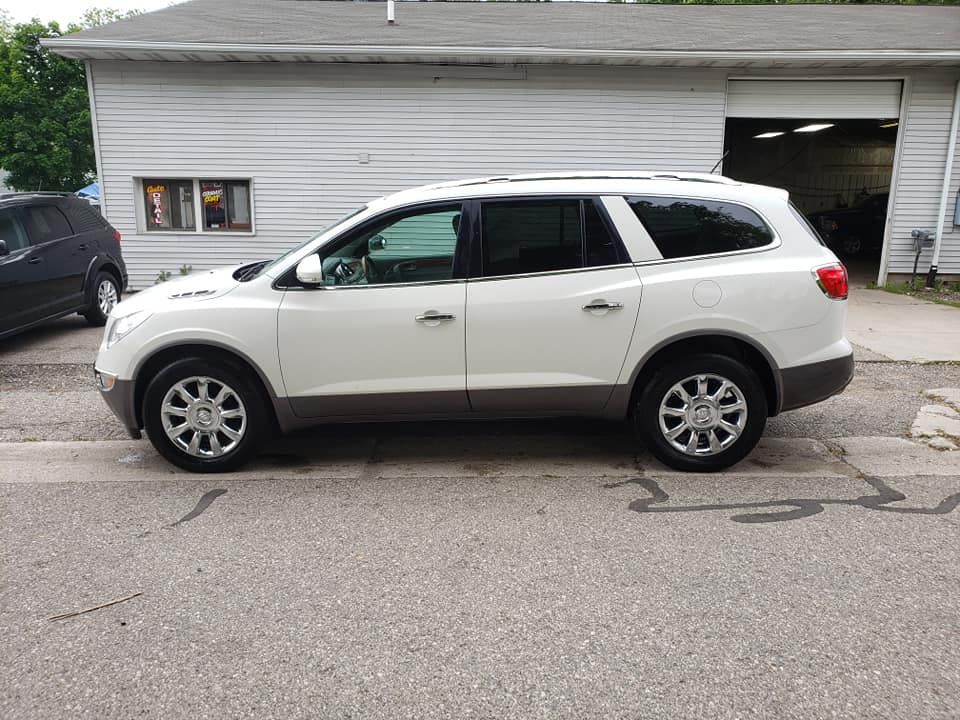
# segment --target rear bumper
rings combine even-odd
[[[854,372],[853,353],[842,357],[781,370],[781,411],[794,409],[817,403],[843,391],[852,379]]]
[[[137,417],[135,405],[135,383],[131,380],[112,379],[110,383],[104,383],[104,378],[110,377],[108,374],[95,370],[101,395],[109,408],[120,421],[131,438],[138,439],[142,437],[139,421]]]

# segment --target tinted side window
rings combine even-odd
[[[586,262],[587,267],[595,267],[618,264],[628,260],[619,240],[615,237],[601,215],[594,201],[583,201],[583,219],[585,240]]]
[[[31,243],[35,245],[74,235],[73,230],[62,213],[56,208],[52,206],[29,206],[22,209],[26,220]]]
[[[745,207],[730,202],[696,199],[657,197],[632,197],[627,199],[632,209],[649,233],[664,258],[678,258],[729,252],[761,247],[773,243],[773,234],[756,213]]]
[[[583,267],[583,239],[579,200],[533,200],[529,201],[491,202],[482,204],[481,233],[483,276],[495,276],[543,272]]]
[[[5,241],[8,251],[11,252],[25,248],[28,244],[27,237],[16,215],[16,211],[11,209],[0,210],[0,240]]]
[[[93,231],[99,230],[107,228],[107,224],[101,213],[86,201],[78,199],[71,199],[66,209],[69,215],[69,222],[77,233]]]

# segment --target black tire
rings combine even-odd
[[[110,273],[102,271],[96,274],[88,306],[82,313],[89,325],[94,326],[104,326],[111,308],[121,299],[121,290],[115,277]]]
[[[196,357],[186,357],[165,367],[149,382],[144,398],[144,425],[150,441],[161,455],[175,465],[191,472],[208,473],[232,471],[242,465],[256,452],[259,442],[266,437],[269,426],[266,401],[260,388],[245,368],[227,359]],[[185,427],[175,442],[165,430],[162,407],[166,398],[173,407],[184,410],[183,425],[167,411],[167,418],[175,428]],[[226,388],[225,398],[218,407],[216,400],[222,388]],[[194,435],[200,436],[195,452],[189,452]],[[195,397],[198,401],[191,404],[183,399],[183,392]],[[207,380],[205,393],[194,380],[200,378]],[[238,407],[242,414],[243,424],[239,423],[236,413]],[[227,435],[227,431],[240,436],[236,439]],[[209,418],[210,425],[202,425]]]
[[[842,240],[840,244],[840,250],[842,255],[846,257],[857,257],[863,254],[864,250],[864,245],[862,239],[858,236],[852,236]]]
[[[633,409],[633,423],[642,441],[655,457],[668,466],[681,471],[712,472],[726,468],[740,461],[752,451],[761,437],[768,415],[767,400],[759,378],[750,367],[726,355],[704,353],[672,361],[657,369],[641,393]],[[703,396],[690,393],[690,401],[686,402],[672,390],[678,383],[693,380],[683,388],[699,391],[695,376],[703,376],[707,383],[707,393]],[[722,379],[732,384],[715,404],[706,398],[698,403],[698,398],[717,393],[722,386]],[[687,448],[677,449],[667,437],[666,432],[681,432],[673,439]],[[718,425],[721,421],[732,427],[739,426],[739,436]],[[738,407],[745,404],[745,416],[741,419]],[[720,449],[710,449],[711,438]],[[664,404],[664,419],[661,423],[661,408]],[[683,417],[673,417],[681,412]]]

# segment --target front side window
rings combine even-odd
[[[144,179],[142,183],[145,205],[146,227],[148,231],[167,230],[195,230],[193,190],[193,180]]]
[[[63,238],[72,236],[74,233],[66,218],[60,210],[52,206],[29,206],[22,208],[31,243],[37,245]]]
[[[16,215],[16,211],[12,209],[0,210],[0,240],[4,240],[8,252],[13,252],[27,247],[28,241],[26,234]]]
[[[323,258],[325,284],[333,286],[385,284],[440,281],[452,279],[462,205],[456,204],[410,212],[364,227],[338,242]]]
[[[570,199],[499,201],[483,202],[481,212],[482,274],[487,277],[546,272],[611,265],[626,261],[619,242],[614,236],[592,200]]]
[[[773,232],[755,212],[743,206],[724,201],[681,198],[643,196],[627,198],[629,205],[650,235],[663,257],[667,259],[691,257],[758,248],[773,243]]]

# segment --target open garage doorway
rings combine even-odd
[[[882,256],[899,126],[900,83],[884,81],[765,82],[751,81],[741,84],[731,81],[725,130],[723,173],[738,180],[781,187],[789,191],[793,203],[809,218],[831,248],[845,261],[854,281],[863,284],[877,279]]]

